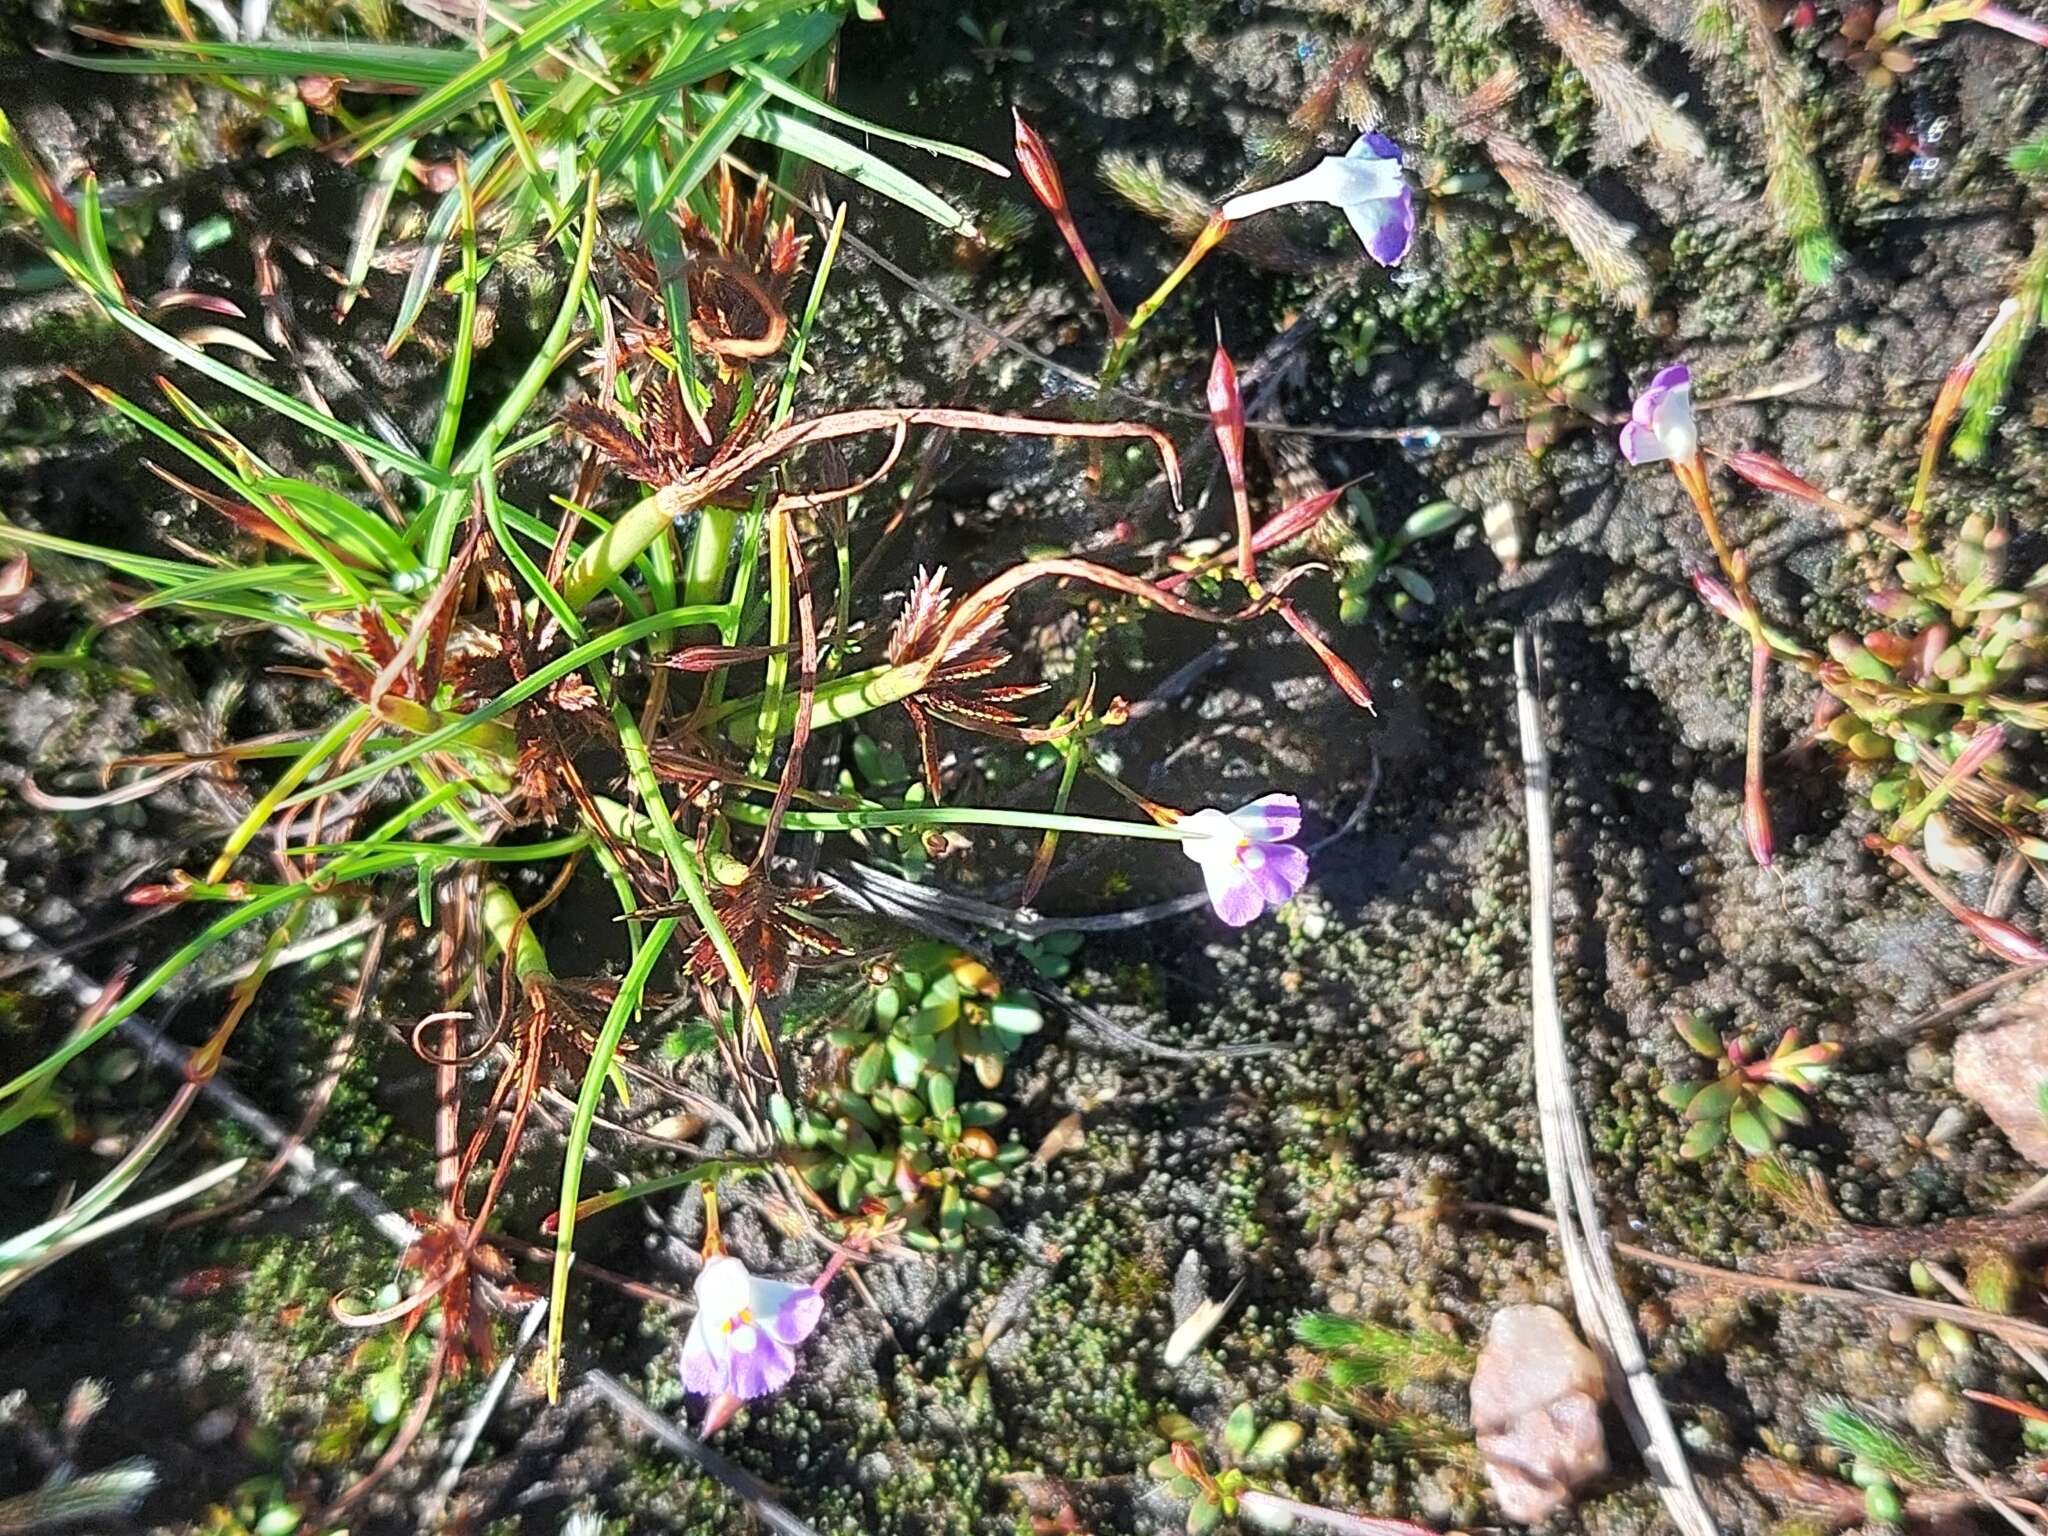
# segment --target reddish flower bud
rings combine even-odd
[[[1014,148],[1020,172],[1032,191],[1049,212],[1103,312],[1113,341],[1122,336],[1127,327],[1124,317],[1112,299],[1072,217],[1064,187],[1054,159],[1041,136],[1013,109],[1015,127]]]
[[[1855,522],[1862,522],[1866,515],[1862,510],[1835,499],[1794,472],[1773,456],[1762,452],[1744,450],[1719,455],[1723,464],[1739,477],[1763,490],[1797,499]]]
[[[297,84],[298,93],[304,104],[313,110],[332,114],[340,99],[339,83],[334,77],[314,75],[301,78]]]
[[[1376,712],[1370,689],[1359,675],[1330,645],[1313,623],[1298,611],[1292,603],[1284,600],[1277,605],[1280,615],[1309,646],[1332,680],[1354,703],[1370,712]]]
[[[1697,569],[1691,573],[1690,579],[1696,593],[1718,616],[1731,623],[1746,625],[1747,621],[1740,604],[1731,588],[1718,577],[1704,569]]]
[[[1237,567],[1240,578],[1249,585],[1255,580],[1254,544],[1244,462],[1245,419],[1236,370],[1226,350],[1218,345],[1207,381],[1206,396],[1213,428],[1232,493],[1238,532]]]
[[[2048,965],[2048,946],[2007,922],[1971,908],[1960,901],[1911,850],[1873,836],[1866,838],[1866,846],[1888,855],[1992,953],[2011,964],[2018,966]]]
[[[1751,695],[1748,719],[1743,810],[1742,818],[1746,842],[1754,860],[1760,867],[1769,868],[1774,860],[1774,840],[1764,785],[1763,756],[1763,737],[1770,657],[1769,646],[1757,638],[1752,645]]]

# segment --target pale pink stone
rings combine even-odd
[[[1606,1388],[1599,1362],[1560,1313],[1547,1306],[1509,1306],[1495,1315],[1471,1384],[1471,1413],[1482,1462],[1504,1517],[1519,1523],[1539,1523],[1567,1503],[1577,1487],[1606,1473],[1608,1463],[1600,1410]]]
[[[1978,1103],[2024,1158],[2038,1165],[2048,1166],[2048,1125],[2041,1112],[2041,1090],[2048,1077],[2048,991],[2037,985],[2020,994],[2004,1011],[2002,1022],[1991,1028],[1959,1035],[1953,1048],[1954,1088]]]

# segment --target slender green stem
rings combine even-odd
[[[522,921],[524,911],[517,899],[503,885],[493,881],[484,888],[480,908],[480,921],[499,953],[512,952],[514,976],[522,982],[532,978],[548,978],[553,976],[545,951],[528,922]]]
[[[813,730],[839,724],[901,700],[917,692],[924,680],[920,668],[883,665],[850,675],[819,688],[814,696],[811,720]],[[752,745],[764,723],[757,710],[759,696],[728,702],[714,718],[727,720],[726,735],[738,745]],[[784,700],[774,723],[778,737],[794,729],[795,700]]]
[[[603,534],[586,548],[564,576],[560,589],[571,607],[579,610],[588,605],[612,581],[621,576],[648,547],[660,538],[676,516],[688,509],[681,486],[669,486],[659,489],[623,513]]]
[[[568,1134],[562,1176],[544,1372],[551,1401],[558,1397],[564,1322],[582,1173],[599,1102],[627,1023],[634,1017],[654,968],[680,923],[672,916],[655,922],[636,951],[592,1050]]]
[[[1106,388],[1120,377],[1138,333],[1223,237],[1229,225],[1219,214],[1213,214],[1180,262],[1130,316],[1126,327],[1112,347],[1100,376],[1101,387]]]

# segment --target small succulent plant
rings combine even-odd
[[[1211,1472],[1199,1446],[1209,1438],[1189,1419],[1174,1413],[1161,1418],[1158,1428],[1171,1444],[1170,1451],[1151,1462],[1149,1471],[1171,1497],[1187,1503],[1186,1530],[1193,1536],[1199,1536],[1240,1515],[1245,1493],[1261,1490],[1250,1474],[1278,1467],[1304,1438],[1303,1426],[1285,1419],[1261,1426],[1250,1403],[1242,1403],[1229,1415],[1216,1438],[1222,1459],[1218,1470]]]
[[[1347,625],[1361,624],[1371,617],[1383,580],[1394,587],[1387,605],[1396,617],[1414,618],[1419,608],[1435,604],[1435,588],[1421,572],[1401,558],[1413,544],[1449,531],[1466,516],[1466,508],[1445,499],[1427,504],[1407,516],[1397,527],[1383,533],[1377,516],[1362,492],[1354,488],[1344,495],[1355,535],[1341,552],[1339,582],[1340,620]]]
[[[987,1101],[960,1102],[962,1067],[986,1090],[1001,1084],[1007,1060],[1044,1021],[1029,994],[1009,992],[987,966],[953,945],[917,943],[871,968],[825,1034],[839,1068],[815,1083],[809,1102],[797,1109],[778,1096],[770,1106],[777,1127],[805,1180],[849,1215],[865,1205],[906,1221],[905,1242],[920,1249],[958,1249],[968,1230],[996,1225],[986,1200],[1028,1151],[1013,1138],[1000,1145],[992,1131],[1007,1114],[1003,1105]]]
[[[1591,418],[1597,411],[1610,383],[1606,342],[1576,316],[1564,315],[1553,319],[1540,337],[1531,343],[1504,332],[1488,336],[1487,345],[1499,362],[1478,375],[1476,383],[1489,392],[1489,405],[1524,423],[1528,453],[1539,456],[1577,419]]]
[[[1754,1156],[1765,1156],[1790,1127],[1807,1123],[1810,1114],[1799,1095],[1820,1083],[1840,1048],[1830,1041],[1801,1046],[1798,1030],[1787,1031],[1766,1056],[1748,1035],[1722,1036],[1701,1013],[1686,1013],[1676,1021],[1677,1033],[1692,1049],[1713,1064],[1714,1076],[1706,1082],[1671,1082],[1661,1092],[1662,1101],[1682,1112],[1691,1125],[1680,1150],[1685,1158],[1707,1157],[1729,1139]]]

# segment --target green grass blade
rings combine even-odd
[[[482,99],[493,81],[509,81],[538,61],[555,41],[613,0],[560,0],[529,18],[519,36],[500,43],[470,66],[379,126],[362,140],[351,157],[358,159],[398,139],[419,136]]]
[[[951,233],[976,234],[973,221],[928,187],[869,151],[817,128],[788,113],[763,108],[745,130],[750,136],[813,162],[909,208]],[[696,98],[704,105],[722,105],[722,99],[707,93]],[[758,80],[747,82],[760,90]]]
[[[1007,178],[1011,173],[1003,165],[967,148],[889,128],[847,112],[807,92],[759,65],[740,65],[736,72],[759,83],[773,96],[812,115],[870,136],[911,147],[939,157],[950,158],[973,166],[999,178]]]

